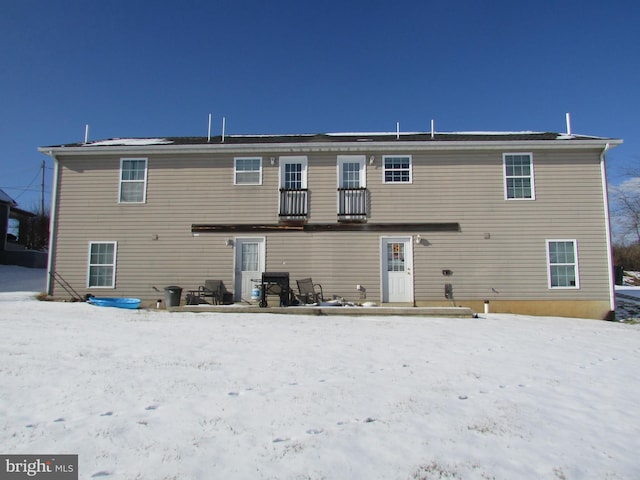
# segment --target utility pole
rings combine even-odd
[[[42,160],[42,164],[41,169],[42,169],[41,188],[41,204],[40,213],[43,217],[44,215],[44,199],[45,179],[45,160]]]

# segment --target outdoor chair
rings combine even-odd
[[[306,304],[319,303],[324,301],[323,294],[322,286],[319,284],[314,284],[311,278],[304,278],[306,279],[296,280],[299,292],[298,299],[302,302]]]
[[[202,298],[211,297],[211,303],[215,305],[222,304],[228,304],[232,303],[232,296],[231,292],[228,292],[222,280],[206,280],[204,286],[199,286],[198,289],[197,295]]]

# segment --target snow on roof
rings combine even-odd
[[[233,134],[225,136],[203,137],[164,137],[142,138],[116,138],[51,147],[42,147],[38,150],[46,153],[46,149],[57,148],[73,148],[82,147],[86,148],[115,147],[141,147],[170,145],[174,147],[180,147],[186,145],[241,145],[274,144],[278,143],[289,144],[355,142],[390,142],[398,140],[405,142],[414,142],[425,144],[432,142],[458,143],[489,142],[550,141],[560,141],[568,143],[581,140],[590,140],[610,143],[614,145],[622,144],[621,140],[601,137],[580,135],[570,135],[565,133],[528,131],[470,131],[448,132],[392,132],[338,132],[307,134],[300,133],[292,134]]]
[[[86,146],[135,146],[158,145],[171,144],[174,142],[165,138],[114,138],[116,139],[111,139],[87,143]]]
[[[529,131],[455,131],[453,132],[436,132],[437,134],[442,135],[504,135],[522,135],[543,134],[547,132]]]
[[[3,203],[13,205],[17,205],[17,203],[7,194],[1,189],[0,190],[0,202]]]
[[[477,131],[454,131],[450,132],[440,131],[434,131],[435,134],[442,135],[504,135],[527,135],[544,134],[549,132],[543,132],[530,130],[514,131],[489,131],[479,130]],[[383,136],[400,134],[401,135],[419,135],[430,134],[429,131],[394,131],[390,132],[336,132],[326,133],[327,136]]]
[[[430,134],[430,132],[418,131],[391,131],[387,132],[329,132],[321,134],[313,133],[277,134],[230,134],[225,136],[228,138],[262,138],[285,137],[313,137],[317,136],[338,137],[357,137],[380,136],[401,135],[399,136],[414,135],[421,135]],[[542,132],[524,130],[526,131],[462,131],[446,132],[436,131],[435,134],[442,135],[476,135],[480,136],[485,135],[489,136],[500,135],[508,136],[509,135],[538,135],[548,133]],[[560,139],[563,134],[558,134]]]
[[[584,139],[607,140],[607,138],[605,137],[593,136],[587,135],[573,134],[569,134],[566,133],[562,134],[558,134],[556,138],[556,140],[565,140],[580,139]]]
[[[297,133],[292,134],[229,134],[225,135],[225,138],[266,138],[287,136],[288,137],[303,137],[314,136],[317,134]]]
[[[396,135],[399,133],[395,131],[391,132],[333,132],[327,133],[324,135],[331,136],[381,136]],[[400,132],[400,135],[414,135],[423,134],[426,132]]]

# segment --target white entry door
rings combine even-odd
[[[412,246],[412,237],[383,237],[381,243],[382,296],[382,302],[413,302]]]
[[[236,238],[234,247],[235,251],[235,267],[234,290],[235,301],[240,301],[242,300],[251,301],[251,292],[256,280],[261,280],[262,273],[265,269],[265,237],[242,237]]]

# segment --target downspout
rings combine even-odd
[[[412,304],[413,308],[417,306],[416,299],[415,274],[415,247],[418,243],[419,234],[415,238],[415,243],[413,235],[410,236],[411,251],[412,255],[411,256],[411,284]]]
[[[612,241],[611,237],[610,216],[608,194],[608,186],[605,161],[605,153],[611,148],[609,143],[606,143],[600,155],[600,160],[603,198],[604,202],[605,226],[607,250],[608,272],[610,295],[610,310],[614,312],[616,308],[615,289],[613,273]]]
[[[54,169],[52,185],[51,202],[50,212],[49,233],[49,243],[47,269],[47,282],[46,291],[47,295],[53,295],[53,279],[51,274],[52,272],[54,260],[54,255],[56,248],[57,210],[57,206],[59,174],[59,162],[52,150],[47,151],[49,152],[42,152],[54,160]]]

